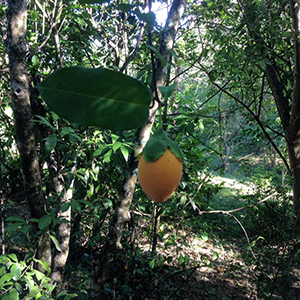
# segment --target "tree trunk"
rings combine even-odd
[[[16,129],[16,139],[21,161],[24,178],[24,184],[27,200],[30,206],[32,217],[39,219],[45,215],[45,198],[42,189],[42,183],[38,157],[36,148],[30,100],[30,96],[26,62],[26,40],[27,18],[26,0],[11,0],[8,4],[7,16],[8,24],[8,47],[9,63],[11,86],[11,93]],[[51,263],[51,259],[50,240],[48,234],[41,237],[37,251],[37,258],[46,262],[50,268]]]
[[[291,168],[293,175],[293,207],[296,224],[300,225],[300,158],[300,22],[300,15],[299,0],[290,0],[290,7],[291,15],[293,22],[293,27],[295,35],[294,42],[295,56],[294,77],[293,98],[291,110],[291,116],[290,125],[286,133],[286,139],[288,144],[290,161]]]
[[[120,199],[115,210],[115,214],[113,220],[107,242],[101,254],[101,256],[98,273],[98,282],[100,290],[101,290],[105,281],[107,272],[110,265],[113,261],[115,251],[122,248],[121,240],[124,227],[130,220],[130,208],[134,193],[137,180],[137,174],[136,170],[138,165],[137,155],[142,152],[144,147],[149,139],[153,125],[155,120],[156,112],[158,108],[158,101],[154,101],[153,107],[150,110],[149,115],[149,119],[145,126],[138,130],[136,138],[136,155],[131,155],[129,166],[129,177],[124,184]],[[180,20],[183,15],[187,1],[188,0],[174,0],[173,2],[162,34],[159,51],[166,61],[169,62]],[[154,78],[152,86],[152,91],[153,99],[157,98],[157,86],[164,86],[166,82],[167,68],[164,69],[159,58],[156,62]]]
[[[48,166],[54,185],[56,195],[58,199],[57,206],[58,210],[56,218],[60,220],[56,232],[56,236],[59,242],[60,249],[55,249],[55,253],[53,259],[51,278],[59,287],[54,291],[57,293],[59,292],[63,282],[63,275],[66,263],[68,258],[69,252],[69,248],[71,232],[71,206],[66,210],[62,210],[62,207],[66,204],[70,204],[71,200],[73,196],[73,191],[72,191],[74,179],[69,183],[64,181],[63,175],[61,174],[57,159],[55,155],[55,151],[53,150],[48,160]],[[76,151],[73,160],[73,166],[70,172],[73,174],[76,168],[77,155]]]

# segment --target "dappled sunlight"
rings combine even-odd
[[[230,188],[233,194],[247,195],[251,195],[254,194],[255,188],[254,184],[248,183],[240,182],[236,179],[229,178],[218,176],[216,176],[210,179],[213,184],[219,185],[222,187],[226,188]]]

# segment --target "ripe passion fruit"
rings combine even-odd
[[[179,185],[182,175],[183,166],[180,160],[168,149],[167,149],[160,158],[155,161],[150,161],[146,162],[143,154],[141,157],[138,166],[138,174],[139,182],[141,186],[147,195],[154,201],[158,203],[164,202],[169,198]]]

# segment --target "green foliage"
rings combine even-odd
[[[161,129],[157,129],[154,133],[150,138],[145,147],[143,151],[144,157],[146,162],[151,161],[149,162],[153,162],[160,158],[165,152],[168,148],[180,161],[183,161],[183,157],[180,149],[177,143],[168,137],[167,133]]]
[[[37,270],[34,266],[34,262],[39,263],[39,261],[31,259],[33,254],[27,253],[24,260],[19,261],[18,256],[12,253],[10,254],[5,254],[0,256],[0,295],[1,299],[11,300],[26,299],[63,299],[74,299],[78,295],[62,291],[55,298],[52,294],[56,286],[51,283],[51,278]]]
[[[96,130],[79,124],[99,126],[116,130],[139,126],[147,117],[145,113],[151,102],[149,90],[133,77],[149,86],[153,76],[149,49],[153,51],[156,59],[170,71],[168,85],[159,89],[166,101],[162,101],[161,111],[165,113],[164,126],[170,137],[178,143],[183,154],[184,174],[179,188],[170,200],[157,206],[160,216],[157,253],[150,253],[153,242],[153,221],[154,207],[137,186],[132,205],[133,224],[128,224],[121,240],[124,249],[118,252],[104,287],[103,298],[134,299],[186,299],[195,286],[206,293],[198,297],[230,299],[235,295],[221,293],[218,287],[233,279],[217,268],[218,264],[227,253],[235,252],[238,260],[244,258],[239,267],[227,261],[240,277],[252,277],[251,289],[258,292],[258,298],[269,299],[276,296],[292,300],[292,285],[295,280],[291,267],[299,264],[299,243],[291,228],[291,183],[282,164],[257,123],[257,119],[286,158],[285,142],[274,99],[262,69],[270,62],[265,58],[272,56],[278,66],[278,71],[285,86],[285,95],[290,100],[293,81],[293,61],[291,20],[286,1],[277,0],[266,3],[262,1],[246,1],[249,6],[248,12],[241,9],[240,3],[224,1],[189,1],[188,14],[182,25],[170,61],[166,62],[158,52],[162,28],[156,24],[152,13],[146,13],[142,3],[131,4],[127,1],[87,1],[64,3],[60,17],[54,1],[28,2],[28,57],[29,75],[33,85],[43,87],[52,77],[55,84],[72,86],[66,102],[49,92],[49,103],[56,102],[59,111],[64,106],[66,120],[48,110],[33,88],[31,96],[44,191],[47,201],[47,215],[38,220],[30,218],[28,209],[24,207],[24,192],[19,154],[14,140],[15,130],[10,99],[9,75],[1,70],[0,115],[0,185],[2,205],[1,218],[5,217],[5,246],[8,253],[18,253],[18,258],[12,254],[0,256],[1,299],[51,299],[55,290],[47,274],[42,276],[36,269],[32,257],[40,235],[49,229],[53,250],[61,251],[61,247],[54,233],[56,226],[65,220],[57,217],[57,211],[72,210],[72,230],[70,258],[65,272],[69,290],[60,291],[57,299],[70,299],[77,294],[78,299],[96,299],[94,275],[99,264],[99,253],[105,244],[114,210],[117,206],[124,180],[129,177],[128,166],[134,150],[135,130],[122,131]],[[93,108],[82,124],[83,113],[81,104],[71,92],[77,89],[87,91],[85,96],[101,106],[116,107],[110,96],[118,94],[120,103],[129,92],[128,103],[133,110],[123,118],[125,110],[119,109],[120,114],[107,122],[103,113]],[[73,179],[73,199],[61,207],[53,183],[53,174],[47,164],[51,158],[55,160],[58,173],[68,189]],[[254,188],[253,195],[244,196],[234,187],[226,187],[210,179],[215,174],[233,178]],[[204,211],[236,209],[248,205],[252,206],[233,214],[243,225],[249,239],[248,243],[242,228],[233,217],[225,214],[200,214]],[[153,47],[149,46],[147,37],[142,35],[144,23],[152,24]],[[258,44],[249,33],[249,19],[264,40]],[[6,69],[5,44],[0,42],[0,67]],[[0,7],[0,26],[5,29],[6,5]],[[99,69],[112,76],[121,75],[115,82],[99,75]],[[263,203],[258,202],[276,190],[279,195]],[[92,82],[80,74],[92,67]],[[199,265],[213,271],[214,277],[209,277],[209,273],[195,268]],[[207,246],[216,245],[226,251],[222,254]],[[209,279],[204,283],[198,278],[204,274]],[[206,249],[210,254],[202,256],[200,249]],[[241,292],[240,285],[235,283],[235,292]],[[132,232],[136,233],[136,240],[131,242]],[[70,123],[74,114],[78,123]],[[196,246],[189,242],[191,237],[197,242]],[[243,298],[240,293],[234,298]],[[131,90],[132,82],[136,90]],[[112,127],[111,122],[119,127]]]

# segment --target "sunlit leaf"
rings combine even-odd
[[[104,156],[104,161],[107,163],[109,163],[111,159],[112,150],[109,150]]]
[[[16,282],[18,280],[21,275],[22,269],[19,263],[16,263],[12,264],[12,265],[10,269],[11,273],[14,275],[13,278]]]
[[[154,259],[150,261],[149,260],[149,264],[148,262],[150,269],[153,269],[155,265],[155,260]]]
[[[6,273],[5,275],[0,278],[0,289],[3,287],[4,283],[5,283],[11,280],[14,276],[14,274],[12,273]]]
[[[126,161],[128,161],[129,156],[129,152],[127,148],[123,146],[122,145],[120,149],[125,160]]]
[[[121,142],[117,142],[113,144],[113,151],[115,152],[121,147],[122,143]]]
[[[14,288],[13,288],[7,293],[5,293],[1,299],[4,300],[19,300],[19,295],[18,291]]]
[[[201,231],[201,238],[206,242],[208,239],[208,234],[205,232]]]
[[[50,237],[56,248],[60,253],[62,250],[60,246],[59,242],[55,236],[51,235],[50,236]]]
[[[18,258],[17,258],[16,254],[12,253],[8,255],[13,261],[18,262]]]

